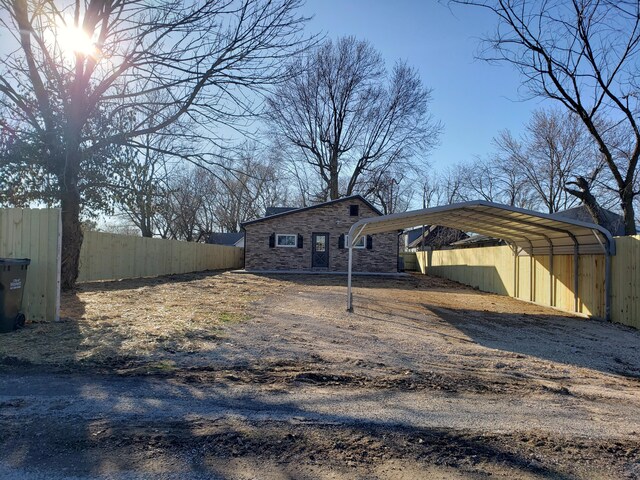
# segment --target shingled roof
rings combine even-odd
[[[288,215],[310,210],[341,202],[351,201],[357,199],[363,202],[379,215],[383,214],[372,204],[360,195],[351,195],[353,196],[344,197],[310,206],[300,208],[278,207],[272,207],[268,208],[266,213],[269,213],[271,208],[278,209],[286,209],[285,211],[266,216],[255,220],[245,222],[241,224],[241,227],[251,224],[260,222],[269,219],[281,217]]]

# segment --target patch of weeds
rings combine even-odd
[[[241,321],[246,320],[250,317],[248,315],[237,313],[235,312],[223,311],[218,313],[218,320],[222,323],[240,322]]]
[[[144,368],[148,373],[171,373],[176,371],[177,367],[174,361],[170,360],[159,360],[161,361],[151,362],[145,365]]]

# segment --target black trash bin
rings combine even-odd
[[[27,273],[27,269],[31,261],[30,259],[18,259],[0,258],[0,333],[4,333],[12,331],[25,325],[25,316],[21,311],[21,307],[26,279]]]

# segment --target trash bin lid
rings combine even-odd
[[[0,265],[28,265],[31,263],[31,259],[27,258],[18,259],[12,258],[0,258]]]

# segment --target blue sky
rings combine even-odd
[[[452,10],[436,0],[307,0],[301,14],[313,17],[306,26],[309,33],[321,32],[333,39],[347,35],[368,40],[383,56],[390,68],[398,58],[419,69],[424,85],[433,89],[432,109],[435,117],[443,122],[445,127],[440,146],[431,154],[430,162],[438,168],[460,161],[467,161],[478,155],[483,156],[492,151],[491,139],[502,129],[507,128],[519,133],[533,110],[541,105],[537,100],[523,101],[519,91],[521,80],[518,73],[508,65],[490,65],[473,57],[479,49],[479,38],[495,29],[495,18],[478,8],[456,6]],[[0,39],[0,53],[6,53],[7,37]]]
[[[308,0],[303,11],[307,15],[314,15],[308,26],[310,32],[321,31],[331,38],[349,35],[368,40],[384,57],[390,67],[398,59],[404,59],[412,66],[418,69],[425,85],[433,89],[433,113],[445,126],[440,145],[431,155],[431,163],[438,168],[461,161],[469,160],[478,155],[483,156],[492,151],[491,139],[504,127],[519,133],[533,110],[541,106],[538,100],[524,101],[520,89],[520,75],[509,65],[492,65],[474,58],[479,48],[479,38],[495,29],[495,19],[478,8],[458,7],[450,9],[434,0]]]

